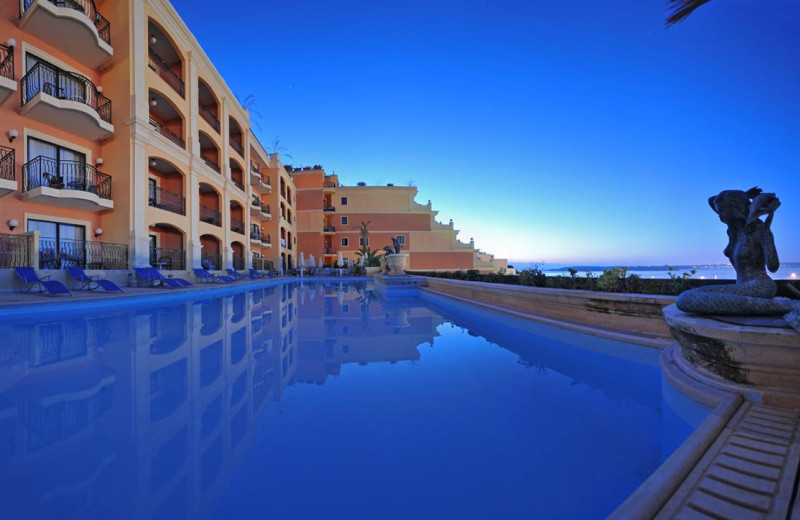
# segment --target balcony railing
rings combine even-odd
[[[92,193],[103,199],[111,199],[111,176],[98,171],[92,165],[77,161],[58,160],[42,156],[39,156],[23,165],[23,192],[43,186],[58,189],[82,191]]]
[[[334,182],[324,182],[324,188],[333,188],[337,187],[337,184]]]
[[[0,234],[0,269],[10,269],[14,267],[33,267],[34,233],[26,233],[24,234]]]
[[[327,226],[323,228],[324,233],[325,232],[335,232],[336,230],[337,229],[333,226]]]
[[[85,241],[49,238],[39,237],[39,269],[64,269],[68,267],[80,267],[90,269],[128,269],[128,245],[93,241]]]
[[[231,147],[235,150],[243,157],[244,157],[244,152],[243,145],[232,136],[231,136],[229,140],[230,144]]]
[[[9,79],[14,80],[14,48],[5,46],[0,43],[0,77],[4,77]]]
[[[269,235],[262,235],[262,239],[261,240],[263,244],[267,245],[271,245],[271,236]]]
[[[242,256],[233,256],[232,260],[233,262],[233,269],[237,270],[241,270],[245,269],[245,258]]]
[[[213,270],[222,268],[221,255],[217,254],[207,253],[201,253],[201,264],[204,268]]]
[[[168,270],[185,270],[185,262],[186,254],[185,250],[162,248],[158,248],[150,247],[150,265],[159,269]]]
[[[208,107],[201,102],[198,102],[198,106],[200,115],[219,133],[220,131],[220,122],[218,118],[212,113]]]
[[[232,218],[230,220],[230,227],[231,231],[238,232],[236,233],[244,234],[245,230],[244,222],[240,220]]]
[[[46,0],[50,3],[58,7],[66,7],[84,13],[95,26],[101,40],[110,45],[110,22],[101,15],[97,10],[93,0]],[[24,0],[20,14],[20,19],[35,1],[35,0]]]
[[[270,205],[266,204],[268,205],[263,205],[261,209],[261,212],[266,215],[271,215],[271,212]]]
[[[11,181],[15,180],[15,149],[0,146],[0,179],[11,180]]]
[[[261,173],[260,168],[258,165],[252,162],[250,164],[251,168],[251,172],[252,172],[255,174],[260,176]]]
[[[21,80],[21,106],[24,106],[40,92],[62,100],[74,101],[88,106],[96,111],[101,120],[111,124],[111,101],[98,92],[97,87],[87,78],[79,74],[59,69],[40,61],[30,69]]]
[[[149,186],[149,206],[162,209],[181,215],[185,215],[185,197],[174,193],[156,186]]]
[[[253,267],[258,270],[269,270],[273,269],[273,265],[272,261],[267,260],[262,257],[253,257],[252,259]]]
[[[323,209],[324,212],[333,212],[335,211],[335,207],[333,206],[324,206]]]
[[[252,229],[250,233],[250,239],[252,240],[261,241],[262,237],[261,233],[259,229]]]
[[[182,137],[177,134],[168,128],[162,123],[152,117],[149,118],[150,125],[154,127],[154,129],[162,135],[166,137],[174,143],[182,148],[185,148],[185,142]]]
[[[216,226],[221,226],[221,213],[216,210],[201,204],[200,205],[200,220]]]
[[[254,207],[259,208],[261,205],[261,203],[260,199],[256,196],[255,195],[251,201],[251,205]]]
[[[236,187],[237,186],[240,190],[244,191],[244,185],[241,180],[234,178],[233,177],[232,181]]]
[[[183,79],[157,54],[152,49],[148,49],[149,53],[149,66],[154,71],[182,97],[185,95],[185,85]]]
[[[221,172],[220,167],[218,164],[211,159],[205,156],[202,156],[202,158],[206,165],[207,165],[211,168],[218,173],[220,173]]]

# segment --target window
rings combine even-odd
[[[405,236],[403,235],[396,236],[398,243],[404,245],[405,243]]]
[[[346,197],[341,197],[341,205],[343,205],[343,206],[348,204],[348,198]]]
[[[359,245],[362,247],[368,247],[369,245],[369,238],[360,237],[359,240]]]
[[[341,244],[344,248],[345,247],[349,246],[349,240],[347,237],[343,237],[342,239],[341,237]]]
[[[71,266],[97,268],[86,265],[85,249],[86,230],[84,226],[80,226],[49,221],[29,219],[27,223],[28,231],[39,231],[40,235],[39,244],[40,269],[62,269]]]
[[[67,148],[34,138],[28,138],[27,146],[28,160],[28,179],[31,187],[42,186],[62,187],[66,183],[70,184],[85,183],[88,175],[85,155]]]
[[[343,225],[347,225],[349,222],[349,218],[346,216],[342,216],[341,219],[341,224]]]

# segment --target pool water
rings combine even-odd
[[[363,283],[289,283],[216,297],[165,304],[155,298],[123,308],[15,319],[0,329],[0,519],[357,518],[604,518],[646,479],[709,413],[664,396],[657,351],[555,329],[426,294],[405,298],[382,298]]]

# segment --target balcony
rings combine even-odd
[[[262,246],[265,247],[271,247],[271,236],[269,235],[262,235],[262,240],[261,238]]]
[[[220,133],[220,122],[218,118],[214,115],[208,107],[201,102],[198,102],[198,106],[199,112],[202,118],[213,128],[214,128],[216,132]]]
[[[230,230],[237,233],[244,235],[245,231],[245,226],[243,221],[237,219],[231,218],[230,221]]]
[[[328,181],[329,182],[324,182],[323,187],[323,192],[333,192],[337,186],[336,182],[332,182]]]
[[[261,178],[261,173],[260,168],[258,165],[251,162],[250,167],[250,180],[251,184],[255,183],[260,182]]]
[[[185,150],[185,142],[182,137],[177,134],[168,128],[162,123],[154,118],[150,117],[149,120],[150,124],[156,132],[165,137],[181,148]]]
[[[333,212],[335,211],[335,207],[333,206],[324,206],[323,209],[324,212]]]
[[[262,244],[262,235],[259,229],[251,229],[250,236],[250,241],[252,245],[261,246]]]
[[[262,217],[267,218],[265,219],[270,220],[272,219],[270,206],[266,205],[261,207],[261,211]]]
[[[272,192],[270,177],[262,177],[256,182],[251,183],[255,192],[262,194],[268,194]]]
[[[332,234],[336,232],[336,228],[333,226],[328,226],[323,228],[323,234]]]
[[[148,206],[161,209],[181,215],[185,215],[185,197],[155,186],[149,186],[149,195]]]
[[[253,216],[259,216],[261,211],[261,204],[260,200],[256,197],[254,197],[251,202],[250,207],[250,214]]]
[[[21,97],[22,115],[90,140],[103,140],[113,136],[111,101],[102,95],[91,81],[82,75],[56,68],[44,63],[40,62],[31,68],[21,80]]]
[[[39,268],[47,270],[65,269],[69,267],[81,267],[87,269],[96,269],[123,270],[128,269],[128,245],[95,241],[71,240],[61,238],[57,240],[53,238],[39,237]]]
[[[111,176],[96,170],[94,166],[76,161],[61,161],[41,156],[39,156],[23,165],[23,200],[88,211],[102,211],[114,208],[114,204],[111,198]]]
[[[85,65],[94,68],[113,56],[113,49],[111,45],[111,31],[110,24],[97,10],[93,0],[23,0],[20,15],[20,28],[32,35],[46,42]]]
[[[15,149],[0,146],[0,197],[1,197],[17,190],[17,183],[15,173],[16,169],[15,160]]]
[[[200,205],[200,221],[208,223],[217,226],[221,227],[221,214],[219,211],[201,204]]]
[[[150,247],[150,265],[159,269],[160,270],[185,270],[186,251],[181,249],[173,249]]]
[[[148,49],[148,55],[149,59],[148,64],[151,69],[178,93],[181,97],[185,97],[185,85],[183,79],[155,52],[151,49]]]
[[[209,158],[205,156],[202,156],[204,163],[212,169],[219,174],[221,170],[219,166],[216,162]]]
[[[244,157],[244,149],[242,144],[233,138],[231,138],[230,141],[230,146],[242,157]]]
[[[0,44],[0,105],[17,90],[17,85],[14,74],[14,48],[5,46]]]

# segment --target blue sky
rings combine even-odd
[[[746,189],[756,184],[782,198],[773,227],[781,260],[800,261],[800,42],[800,3],[792,0],[713,0],[681,24],[665,30],[666,0],[564,0],[557,2],[489,0],[375,2],[366,0],[247,1],[231,4],[206,0],[172,0],[176,8],[237,96],[254,95],[258,101],[257,134],[265,145],[278,135],[297,165],[321,164],[345,183],[417,185],[421,204],[431,199],[441,221],[454,220],[463,241],[473,237],[481,249],[519,262],[644,264],[724,262],[725,228],[707,206],[707,198],[724,189]]]

